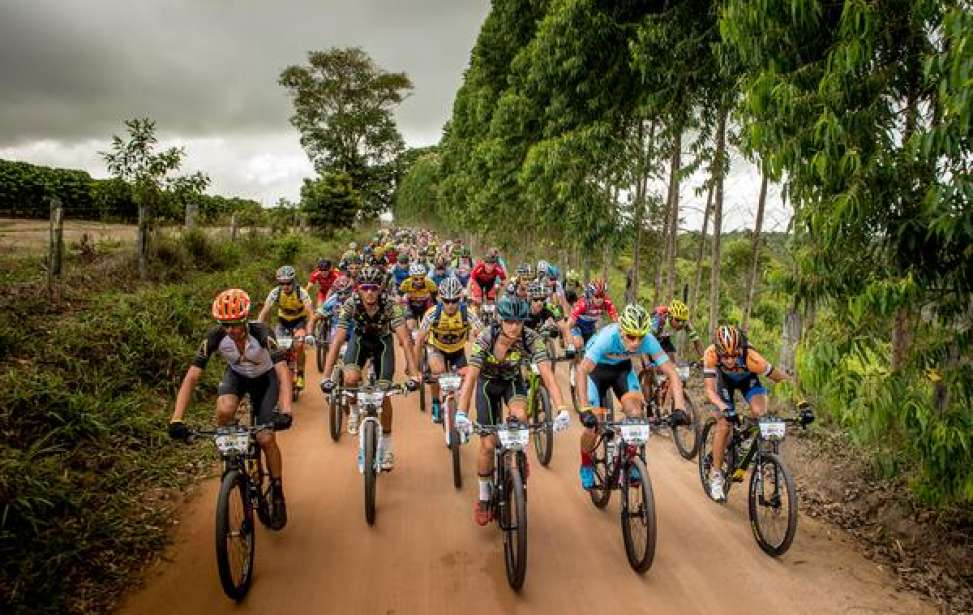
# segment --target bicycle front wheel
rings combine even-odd
[[[770,453],[761,456],[758,466],[754,468],[751,474],[749,488],[749,515],[754,536],[761,549],[768,554],[775,557],[782,555],[789,549],[796,533],[798,518],[798,505],[794,480],[786,465],[776,454]]]
[[[376,471],[377,437],[375,424],[371,419],[363,423],[362,427],[363,449],[363,463],[364,498],[366,522],[370,525],[374,524],[376,514],[375,505],[377,475]]]
[[[329,433],[332,440],[338,442],[341,436],[344,411],[343,405],[345,401],[336,387],[327,397],[329,408]],[[343,382],[343,372],[340,366],[333,367],[331,379],[334,383],[339,384]]]
[[[640,458],[636,457],[627,465],[622,484],[621,528],[627,557],[632,569],[641,574],[647,571],[653,563],[656,541],[656,518],[654,506],[654,495],[645,464]]]
[[[510,587],[516,591],[520,590],[523,585],[526,573],[527,535],[526,493],[520,467],[511,469],[507,475],[507,481],[504,497],[502,520],[502,526],[504,530],[504,548],[507,577]],[[526,458],[521,458],[522,462],[526,464]]]
[[[532,414],[532,421],[536,428],[533,433],[533,439],[535,451],[540,464],[546,467],[550,462],[553,451],[553,427],[551,423],[541,426],[545,422],[551,420],[551,405],[548,391],[542,386],[538,386]]]
[[[247,493],[247,481],[239,470],[232,470],[223,475],[216,507],[215,532],[216,558],[221,584],[226,595],[236,601],[242,600],[246,595],[252,583],[255,543],[253,512]]]
[[[318,373],[323,373],[328,350],[327,333],[328,333],[320,320],[316,327],[316,337],[317,343],[315,352],[316,356],[316,363]]]
[[[717,423],[714,419],[708,419],[703,427],[699,438],[698,465],[699,476],[704,493],[711,498],[710,485],[710,478],[713,461],[713,444]],[[722,469],[724,478],[724,497],[728,497],[728,493],[732,482],[729,469],[730,467],[731,451],[727,450],[725,455]]]
[[[456,412],[454,397],[450,396],[446,399],[444,411],[448,414],[448,420],[443,422],[448,424],[448,435],[454,486],[457,490],[462,488],[461,460],[460,455],[460,436],[454,424],[455,410]]]

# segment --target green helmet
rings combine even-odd
[[[515,296],[506,295],[497,300],[497,314],[500,320],[509,321],[526,321],[529,315],[529,305],[522,299]]]
[[[625,306],[619,319],[619,325],[622,332],[627,335],[638,336],[644,336],[649,333],[651,326],[651,318],[647,311],[641,306],[637,304],[629,304]]]

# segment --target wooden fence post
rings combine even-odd
[[[60,276],[62,271],[63,239],[63,207],[59,198],[51,196],[49,200],[50,208],[49,255],[48,264],[48,285],[49,291],[53,293],[54,283],[54,278]]]
[[[195,230],[195,220],[198,208],[198,205],[194,202],[186,203],[185,214],[185,231],[188,232]]]
[[[137,253],[139,278],[144,281],[147,277],[147,263],[149,234],[148,213],[144,195],[138,199]]]
[[[230,237],[231,241],[236,242],[237,238],[239,226],[238,219],[238,215],[235,211],[231,216],[230,227]]]

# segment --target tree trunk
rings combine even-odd
[[[681,167],[681,153],[682,133],[681,126],[675,137],[671,153],[668,212],[669,218],[667,225],[668,229],[666,240],[666,279],[664,295],[665,301],[675,297],[675,262],[678,245],[677,241],[678,235],[679,189],[679,174]]]
[[[724,178],[729,164],[725,161],[725,138],[728,109],[725,107],[720,110],[717,131],[717,148],[714,162],[716,177],[714,213],[714,222],[711,272],[710,281],[710,304],[708,328],[710,337],[714,335],[719,316],[721,240],[722,224],[722,212],[724,192]]]
[[[787,373],[796,375],[796,367],[795,363],[797,346],[800,340],[802,329],[802,321],[800,313],[795,306],[791,306],[785,314],[782,329],[781,346],[779,362],[781,370]]]
[[[645,195],[644,191],[645,185],[643,180],[647,174],[645,159],[644,126],[642,120],[638,120],[637,139],[639,150],[639,167],[636,174],[635,192],[633,218],[633,255],[631,268],[628,273],[625,299],[629,304],[637,299],[639,290],[639,274],[641,266],[641,260],[640,255]],[[652,127],[653,131],[655,125],[653,121]]]
[[[894,318],[892,334],[892,347],[891,368],[892,372],[898,372],[904,366],[911,340],[911,322],[908,307],[900,307],[896,312]]]
[[[702,278],[702,265],[705,252],[707,229],[712,208],[714,180],[711,177],[707,193],[707,198],[702,226],[701,235],[696,262],[696,272],[694,284],[689,305],[691,310],[695,312],[698,308],[699,293],[701,288]]]
[[[751,257],[751,268],[750,275],[748,279],[743,320],[742,326],[745,331],[748,328],[756,286],[758,281],[758,267],[760,243],[767,191],[768,183],[768,177],[765,172],[762,179],[758,202],[758,207],[752,240]]]

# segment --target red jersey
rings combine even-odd
[[[311,274],[309,278],[309,284],[315,284],[319,285],[319,296],[326,296],[332,285],[338,277],[338,273],[333,268],[326,273],[316,268]]]
[[[603,315],[607,314],[612,320],[618,320],[618,313],[610,298],[606,296],[601,306],[597,307],[588,303],[587,297],[581,297],[575,304],[571,313],[571,317],[576,323],[578,327],[584,330],[593,329],[600,321]]]
[[[487,289],[493,287],[499,278],[501,282],[506,279],[506,275],[502,266],[496,263],[493,272],[486,272],[484,261],[478,261],[474,266],[470,275],[471,280],[475,281],[481,288]]]

